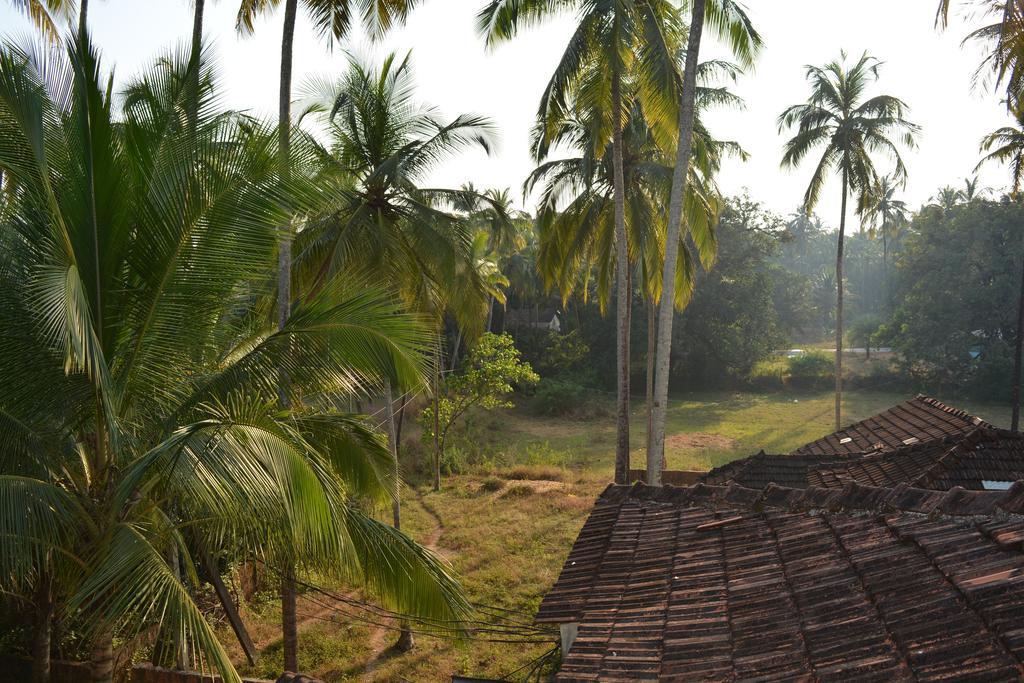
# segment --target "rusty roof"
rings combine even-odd
[[[809,479],[809,471],[814,468],[827,467],[839,468],[866,454],[841,454],[837,455],[805,454],[784,455],[774,454],[767,454],[762,451],[752,456],[735,460],[711,470],[700,479],[705,484],[722,485],[734,482],[750,488],[763,488],[772,483],[782,486],[798,488],[807,488]]]
[[[1024,664],[1024,481],[1005,491],[932,491],[906,487],[879,488],[847,483],[842,489],[720,486],[665,487],[611,486],[599,497],[555,584],[542,603],[537,621],[580,624],[576,639],[563,661],[558,681],[713,680],[1021,680]]]
[[[919,488],[946,490],[958,486],[972,490],[985,490],[987,481],[991,484],[1012,482],[1024,478],[1024,436],[1018,433],[987,427],[978,427],[970,432],[914,444],[896,449],[859,454],[815,454],[769,455],[762,452],[750,457],[736,460],[708,472],[700,479],[705,484],[722,485],[734,482],[750,488],[763,488],[771,483],[794,488],[817,486],[831,488],[842,487],[848,480],[874,486],[893,486],[902,483]]]
[[[948,438],[917,444],[892,451],[871,454],[856,460],[811,468],[808,472],[808,484],[817,486],[838,487],[851,480],[863,484],[877,486],[892,486],[902,482],[920,488],[947,490],[957,486],[972,490],[984,490],[989,485],[1024,480],[1024,437],[1019,433],[991,428],[978,428],[960,438]]]
[[[993,427],[981,418],[926,396],[919,395],[914,398],[805,445],[792,452],[796,454],[812,455],[817,454],[826,455],[893,450],[906,445],[965,434],[979,427]]]

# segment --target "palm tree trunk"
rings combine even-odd
[[[80,0],[79,23],[78,30],[80,34],[84,34],[87,28],[88,0]]]
[[[657,312],[654,300],[650,298],[647,303],[647,343],[645,400],[647,412],[647,424],[646,445],[647,451],[651,451],[653,434],[653,415],[654,385],[656,342],[656,320]]]
[[[624,177],[622,147],[622,128],[621,117],[622,111],[620,75],[616,72],[612,77],[614,221],[616,257],[617,303],[616,307],[617,325],[617,429],[615,465],[615,484],[628,484],[630,444],[629,431],[629,331],[628,309],[630,300],[628,246],[625,228],[624,205]]]
[[[486,327],[484,332],[491,332],[492,323],[493,317],[493,312],[495,301],[494,297],[490,296],[488,300],[489,301],[488,308],[488,315]]]
[[[1024,348],[1024,265],[1022,265],[1022,275],[1018,306],[1017,326],[1015,344],[1014,367],[1013,373],[1011,430],[1015,432],[1019,430],[1020,398],[1020,389],[1022,369],[1022,348]]]
[[[282,604],[282,631],[284,658],[284,671],[297,673],[298,669],[297,654],[298,645],[296,611],[297,593],[294,563],[290,561],[287,566],[281,580],[280,592]]]
[[[32,644],[32,679],[37,683],[46,683],[50,682],[51,662],[51,651],[54,609],[51,578],[48,572],[44,570],[40,574],[35,599],[37,622]]]
[[[113,628],[107,624],[102,624],[94,636],[92,647],[91,672],[91,683],[112,683],[113,679],[114,665],[113,640]]]
[[[190,79],[189,96],[191,100],[188,113],[189,134],[194,134],[196,129],[198,116],[200,80],[200,66],[205,0],[195,0],[194,17],[190,61]]]
[[[389,449],[392,455],[394,470],[394,483],[392,509],[393,525],[395,529],[401,530],[401,506],[400,502],[401,486],[398,445],[398,431],[395,416],[393,392],[390,380],[385,383],[385,411],[386,417]],[[406,652],[414,647],[413,635],[407,622],[402,621],[400,634],[395,646],[399,651]]]
[[[697,67],[705,13],[706,0],[694,0],[684,69],[679,116],[677,151],[670,198],[662,283],[662,291],[657,324],[657,338],[652,446],[647,452],[647,484],[660,487],[665,435],[668,386],[671,351],[671,334],[673,325],[676,269],[684,198],[689,171],[695,113],[695,98]]]
[[[282,178],[287,178],[289,171],[290,147],[290,99],[294,35],[297,11],[297,0],[286,0],[281,48],[279,103],[279,161]],[[282,625],[284,670],[297,672],[297,657],[296,587],[294,566],[290,561],[281,580]],[[278,326],[281,330],[286,326],[291,310],[291,258],[292,237],[290,224],[282,227],[279,249],[278,268]],[[282,407],[287,408],[288,401],[284,387],[287,380],[283,372],[280,378]]]
[[[842,176],[842,188],[841,217],[837,245],[836,271],[837,289],[836,323],[835,330],[835,403],[834,410],[836,431],[841,430],[842,374],[843,312],[843,262],[845,229],[848,189],[848,175],[844,158],[844,166]]]
[[[440,470],[441,452],[439,411],[440,398],[439,394],[440,386],[440,376],[442,365],[442,355],[440,351],[440,341],[438,341],[436,349],[436,360],[433,381],[433,436],[434,446],[433,489],[435,492],[440,491],[441,483]]]
[[[460,327],[457,331],[457,335],[454,344],[450,366],[451,371],[455,370],[462,341],[462,330]]]

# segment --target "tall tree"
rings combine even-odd
[[[782,166],[793,168],[819,147],[822,151],[804,197],[805,209],[812,211],[831,172],[838,173],[841,181],[841,210],[836,255],[835,386],[834,424],[837,430],[841,428],[843,314],[843,258],[848,195],[852,191],[858,200],[857,210],[862,211],[872,188],[879,182],[872,155],[880,153],[889,157],[896,165],[890,177],[894,183],[905,182],[906,171],[896,142],[912,149],[919,128],[904,118],[908,108],[902,100],[888,95],[880,95],[865,99],[865,91],[878,77],[880,62],[865,52],[851,67],[845,66],[846,54],[822,67],[806,66],[806,77],[811,87],[811,94],[806,103],[790,106],[779,116],[778,123],[780,132],[796,127],[796,134],[785,144]]]
[[[417,0],[241,0],[236,22],[237,30],[251,35],[257,15],[271,11],[284,2],[284,13],[281,46],[279,93],[278,140],[279,162],[282,174],[287,174],[290,165],[292,74],[293,47],[297,15],[300,3],[307,12],[317,33],[331,41],[341,41],[348,35],[359,21],[372,37],[379,38],[396,22],[403,21]],[[282,226],[279,243],[277,311],[279,327],[283,327],[289,315],[292,303],[291,276],[293,227],[289,222]],[[297,631],[295,611],[296,593],[294,577],[287,571],[282,584],[282,599],[283,653],[285,670],[297,670]],[[282,372],[282,382],[288,381]],[[288,392],[281,391],[282,398]]]
[[[891,313],[892,307],[892,300],[889,282],[888,258],[890,241],[898,231],[907,225],[909,211],[904,201],[894,198],[898,187],[889,176],[883,176],[870,190],[863,213],[872,235],[880,235],[883,246],[883,269],[885,297]]]
[[[979,163],[979,167],[989,162],[996,162],[1008,165],[1011,178],[1011,197],[1015,200],[1019,199],[1024,172],[1024,110],[1017,114],[1017,125],[1003,127],[985,136],[981,143],[981,151],[988,152]],[[1020,419],[1020,389],[1022,370],[1022,351],[1024,351],[1024,263],[1021,265],[1021,283],[1019,295],[1011,395],[1012,410],[1011,415],[1011,430],[1018,431]]]
[[[557,287],[565,303],[580,288],[586,301],[593,281],[601,311],[606,310],[613,290],[616,258],[613,234],[613,180],[611,150],[594,159],[593,120],[601,115],[589,109],[584,98],[572,116],[563,121],[554,137],[561,158],[567,147],[581,155],[542,161],[524,184],[526,195],[541,186],[541,202],[538,212],[539,251],[537,264],[549,287]],[[657,142],[638,101],[631,97],[632,107],[623,130],[624,176],[627,190],[626,223],[634,281],[648,304],[648,341],[647,405],[650,418],[653,390],[654,333],[653,303],[660,296],[665,225],[662,207],[667,200],[672,171],[670,154]],[[696,129],[695,162],[687,188],[687,213],[692,221],[693,250],[680,243],[676,288],[676,306],[682,309],[692,292],[697,262],[709,267],[716,253],[714,226],[720,201],[713,177],[725,154],[744,154],[736,143],[716,141],[698,119]],[[704,109],[716,105],[739,107],[743,103],[726,89],[700,84],[697,108]],[[737,69],[721,61],[701,64],[702,82],[720,74],[734,79]],[[650,419],[647,438],[651,438]]]
[[[987,52],[975,73],[977,82],[991,87],[993,91],[1005,91],[1007,109],[1012,113],[1018,110],[1022,103],[1021,99],[1024,94],[1024,62],[1021,58],[1024,53],[1024,3],[1019,0],[964,0],[958,4],[974,9],[971,17],[980,17],[984,23],[969,33],[963,42],[973,41],[984,45]],[[951,7],[954,3],[949,0],[939,0],[936,15],[936,26],[943,29],[948,26]]]
[[[48,42],[55,44],[59,43],[61,38],[61,29],[74,15],[76,6],[74,0],[10,0],[14,7],[24,13],[44,36]]]
[[[693,150],[699,56],[705,24],[728,43],[734,59],[743,67],[752,66],[762,46],[762,40],[740,5],[732,0],[693,0],[687,39],[684,68],[680,82],[675,71],[662,84],[663,91],[673,95],[678,103],[677,115],[676,154],[670,194],[662,280],[663,284],[657,321],[657,338],[652,426],[653,435],[647,451],[647,480],[649,485],[660,486],[662,464],[665,458],[664,449],[673,322],[678,244],[682,234],[687,183],[690,176],[691,155]],[[648,32],[650,39],[657,39],[660,34]]]
[[[557,129],[568,113],[573,92],[587,66],[599,63],[607,77],[591,94],[603,115],[598,134],[594,134],[595,156],[601,156],[606,146],[611,148],[613,181],[612,185],[616,281],[617,387],[615,481],[622,484],[628,481],[630,445],[629,428],[630,406],[630,309],[631,295],[622,138],[622,129],[631,106],[624,100],[623,86],[626,74],[635,69],[652,119],[657,112],[664,118],[666,111],[664,97],[658,86],[670,81],[675,71],[674,46],[668,41],[679,32],[662,30],[678,22],[678,14],[673,4],[664,0],[608,2],[593,0],[491,0],[478,14],[478,27],[490,46],[513,38],[522,27],[572,9],[576,11],[579,21],[542,96],[537,118],[542,124],[539,147],[542,151],[548,142],[544,126]]]
[[[239,681],[227,654],[185,585],[198,580],[193,557],[214,546],[238,557],[301,557],[306,567],[361,579],[394,608],[443,619],[458,619],[466,606],[442,564],[402,535],[362,514],[354,496],[383,503],[391,499],[389,456],[373,430],[359,417],[313,406],[285,412],[276,407],[278,368],[287,369],[292,402],[301,395],[362,392],[377,386],[388,372],[410,382],[422,381],[431,335],[419,319],[402,312],[388,290],[338,282],[295,309],[279,331],[262,303],[273,294],[266,275],[273,270],[277,227],[285,215],[310,208],[317,194],[298,178],[284,185],[278,174],[273,128],[217,110],[215,92],[204,92],[194,136],[181,135],[189,94],[186,87],[187,56],[170,54],[123,91],[116,107],[85,33],[65,57],[43,50],[0,49],[0,164],[18,186],[0,220],[0,323],[7,331],[0,344],[0,425],[0,586],[3,592],[47,589],[63,611],[86,625],[93,645],[93,681],[112,681],[114,638],[129,640],[159,624],[185,638],[199,665],[214,666],[226,680]],[[167,559],[176,554],[185,580],[176,575]]]
[[[458,209],[472,203],[501,210],[493,198],[464,189],[425,187],[426,175],[442,163],[476,147],[490,154],[495,141],[491,120],[467,113],[445,121],[434,108],[417,105],[409,56],[399,59],[392,53],[377,67],[369,67],[353,59],[340,82],[312,82],[306,91],[311,101],[304,113],[322,113],[329,144],[320,150],[320,177],[331,199],[301,237],[299,245],[299,277],[313,292],[325,278],[347,269],[368,269],[396,287],[409,308],[430,317],[439,329],[448,314],[470,340],[482,331],[490,294],[480,254],[490,239],[476,240],[474,216]],[[439,382],[442,355],[439,341],[434,377]],[[435,453],[435,486],[440,487],[439,453]]]

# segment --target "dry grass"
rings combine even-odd
[[[482,467],[480,472],[445,478],[442,492],[405,490],[402,527],[421,543],[432,544],[451,563],[472,601],[514,610],[527,622],[560,571],[563,562],[596,497],[611,476],[615,434],[611,422],[587,423],[538,420],[519,410],[481,418],[472,434],[478,448],[501,455],[500,462],[513,464]],[[761,395],[718,391],[674,400],[669,411],[669,466],[681,469],[704,469],[761,449],[784,453],[831,430],[832,400],[830,393]],[[335,622],[309,618],[300,635],[300,666],[326,681],[446,681],[455,673],[499,679],[546,651],[547,645],[514,645],[473,640],[456,642],[423,636],[413,652],[402,654],[386,649],[396,636],[356,623]],[[263,653],[257,666],[243,670],[270,677],[280,671],[279,604],[270,592],[244,608],[244,615]],[[843,407],[848,421],[858,420],[908,397],[881,392],[849,392]],[[1002,407],[949,400],[954,404],[1003,425],[1009,413]],[[635,463],[642,463],[645,420],[642,406],[635,407],[632,430]],[[242,658],[228,630],[222,634],[237,662]],[[307,598],[301,611],[316,610]]]

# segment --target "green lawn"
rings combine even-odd
[[[522,409],[475,415],[455,443],[461,449],[477,448],[483,458],[462,474],[447,476],[440,494],[424,486],[405,493],[403,527],[420,542],[430,543],[451,562],[472,601],[514,610],[528,620],[555,578],[594,499],[610,479],[614,449],[614,424],[610,416],[593,422],[540,418]],[[668,457],[671,468],[704,469],[760,450],[785,452],[831,431],[833,397],[827,392],[812,394],[761,394],[718,392],[676,397],[669,409]],[[499,679],[548,650],[548,645],[513,645],[472,639],[461,643],[422,636],[413,652],[402,654],[386,648],[395,640],[395,634],[351,621],[308,618],[300,633],[300,668],[327,681],[444,681],[454,673]],[[263,653],[257,666],[244,670],[266,675],[280,668],[281,647],[277,632],[278,604],[270,593],[243,612]],[[905,395],[880,392],[848,392],[844,401],[845,422],[853,422],[906,399]],[[1000,425],[1008,423],[1009,409],[999,406],[949,400],[953,404]],[[631,423],[635,465],[642,463],[645,420],[642,404],[637,406]],[[331,616],[305,599],[300,604],[300,614]],[[226,628],[222,636],[239,660],[240,655]],[[415,434],[407,434],[409,452],[414,451]]]

